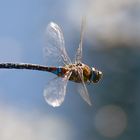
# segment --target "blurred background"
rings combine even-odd
[[[55,77],[53,74],[43,72],[22,70],[10,70],[0,69],[0,140],[47,140],[86,140],[106,140],[110,139],[117,140],[140,140],[140,112],[139,108],[140,104],[140,21],[140,1],[138,0],[90,0],[73,0],[69,1],[59,0],[60,1],[52,0],[0,0],[0,62],[22,62],[40,64],[46,64],[42,52],[44,44],[44,35],[47,24],[51,21],[56,22],[62,29],[64,33],[66,48],[71,58],[73,57],[77,48],[79,43],[80,33],[81,19],[83,15],[87,15],[87,22],[83,45],[83,62],[95,67],[102,71],[104,75],[103,79],[97,84],[87,86],[90,95],[93,102],[91,107],[86,104],[77,92],[76,87],[77,85],[71,82],[68,83],[67,94],[64,102],[59,108],[53,108],[46,103],[43,97],[43,90],[47,83],[49,81]]]

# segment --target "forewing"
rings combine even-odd
[[[83,77],[83,73],[82,69],[79,68],[78,71],[80,77],[82,82],[81,85],[80,85],[78,90],[81,96],[84,100],[85,101],[91,106],[92,104],[91,105],[90,95],[89,97],[88,91],[84,82]]]
[[[86,18],[87,17],[83,17],[82,20],[81,28],[80,39],[79,47],[78,47],[75,58],[75,63],[79,63],[82,62],[82,54],[83,40],[85,30]]]
[[[56,107],[60,106],[63,102],[65,97],[67,84],[70,76],[71,76],[71,72],[69,72],[63,77],[65,78],[58,78],[60,77],[53,79],[55,80],[53,80],[49,82],[44,90],[44,97],[46,102],[50,105],[54,107]]]
[[[56,23],[52,22],[50,22],[47,27],[46,30],[46,37],[45,35],[46,39],[45,39],[46,41],[45,46],[43,51],[45,56],[45,58],[47,62],[51,61],[51,64],[59,65],[58,61],[59,62],[65,64],[69,64],[71,63],[70,58],[69,58],[65,49],[65,43],[63,33],[61,29]]]

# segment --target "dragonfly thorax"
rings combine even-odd
[[[83,81],[86,82],[90,82],[91,72],[91,68],[88,66],[82,63],[76,63],[78,64],[74,64],[66,65],[65,67],[67,70],[72,72],[71,76],[70,76],[69,80],[80,83]]]

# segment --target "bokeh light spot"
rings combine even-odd
[[[123,109],[121,107],[113,105],[109,105],[102,107],[97,113],[95,117],[95,124],[96,128],[100,134],[106,137],[110,137],[111,138],[116,137],[122,134],[124,131],[127,125],[127,116]]]

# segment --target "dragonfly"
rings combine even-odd
[[[46,56],[49,60],[49,61],[53,60],[57,62],[58,61],[63,63],[63,66],[48,66],[35,64],[25,63],[12,63],[10,62],[0,63],[0,69],[21,69],[36,70],[49,72],[55,74],[57,77],[50,81],[46,86],[43,93],[45,100],[48,104],[54,107],[57,107],[61,105],[64,101],[66,93],[66,88],[69,80],[80,84],[79,92],[82,98],[90,105],[92,105],[90,97],[87,89],[86,84],[95,83],[96,83],[101,79],[103,75],[102,72],[94,67],[91,67],[83,63],[82,62],[83,39],[85,30],[85,19],[83,18],[82,20],[80,37],[80,41],[73,63],[71,60],[66,51],[64,37],[62,30],[56,23],[52,22],[51,22],[47,25],[46,32],[46,44],[44,49]]]

